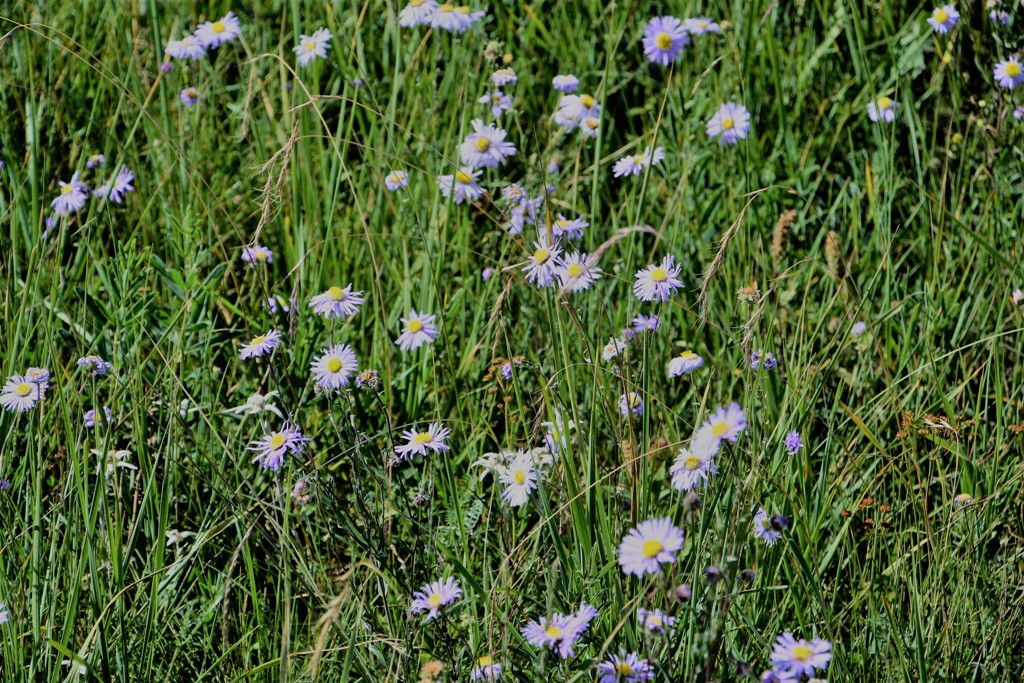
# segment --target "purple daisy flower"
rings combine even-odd
[[[645,54],[651,62],[667,66],[678,58],[684,51],[685,47],[690,41],[690,37],[680,21],[676,17],[662,16],[650,20],[646,26],[642,42]]]
[[[750,127],[750,115],[747,109],[741,104],[729,102],[723,104],[711,119],[706,123],[706,132],[709,138],[713,139],[717,138],[720,144],[724,146],[737,144],[738,140],[747,138]]]

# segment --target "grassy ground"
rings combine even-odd
[[[767,669],[772,640],[783,631],[834,642],[829,680],[1004,681],[1022,673],[1024,318],[1009,294],[1024,285],[1019,226],[1023,213],[1021,93],[996,87],[991,67],[1017,50],[1021,12],[1002,30],[973,2],[952,34],[937,37],[914,2],[680,2],[671,13],[727,21],[722,34],[702,36],[672,69],[646,63],[640,43],[644,23],[665,11],[652,2],[490,3],[486,20],[462,36],[398,27],[395,2],[222,2],[11,2],[0,8],[0,273],[3,376],[45,365],[53,374],[47,398],[32,411],[2,413],[0,573],[2,680],[418,680],[423,662],[441,660],[443,680],[466,681],[477,658],[491,653],[511,680],[595,680],[595,662],[634,650],[655,662],[658,681],[734,680],[738,661]],[[499,201],[457,206],[440,196],[435,177],[452,171],[493,69],[507,62],[520,76],[501,124],[520,151],[508,166],[482,175],[494,200],[509,181],[533,193],[555,186],[544,213],[586,216],[585,252],[602,246],[605,276],[591,290],[566,297],[528,285],[518,267],[532,250],[532,233],[507,235]],[[490,451],[538,446],[556,413],[575,421],[574,439],[525,507],[510,510],[476,462]],[[734,400],[747,410],[748,429],[717,457],[719,470],[694,510],[672,486],[667,467],[710,410]],[[686,531],[686,546],[661,576],[626,577],[615,562],[621,537],[639,521],[667,515]],[[273,404],[314,440],[276,474],[251,463],[250,441],[282,423],[276,415],[223,412],[274,390]],[[571,661],[532,647],[518,633],[529,618],[574,610],[582,599],[602,610]],[[124,164],[133,168],[136,189],[121,206],[94,201],[43,236],[51,201],[76,169],[95,187]],[[382,385],[326,397],[314,392],[308,365],[324,346],[348,342]],[[557,73],[572,73],[605,105],[598,139],[562,134],[551,122]],[[162,74],[163,45],[233,8],[242,19],[242,40]],[[682,263],[685,290],[666,304],[641,304],[632,294],[633,273],[669,253]],[[449,453],[393,465],[389,455],[403,430],[435,420],[452,429]],[[752,113],[752,135],[734,148],[708,141],[704,124],[724,101],[742,102]],[[304,304],[310,296],[352,281],[368,301],[352,321],[325,323]],[[462,583],[462,600],[429,624],[408,611],[413,592],[442,575]],[[435,313],[442,333],[434,345],[403,354],[394,343],[409,308]],[[601,348],[639,313],[660,313],[663,326],[629,345],[628,360],[601,361]],[[612,179],[613,161],[653,143],[664,147],[666,160],[639,178]],[[321,25],[336,36],[327,59],[297,71],[292,45]],[[284,345],[269,362],[239,361],[238,344],[272,327],[284,331]],[[753,514],[761,507],[793,519],[779,544],[767,547],[750,533]],[[663,608],[679,619],[667,638],[642,631],[636,608]],[[686,347],[706,358],[703,370],[669,381],[665,364]],[[903,106],[894,125],[871,124],[865,107],[885,93]],[[626,389],[642,394],[646,411],[632,421],[619,416],[617,400]],[[92,378],[74,362],[92,352],[114,363],[108,376]],[[257,242],[274,250],[273,263],[247,268],[241,248]],[[749,370],[748,356],[769,349],[780,359],[775,372]],[[409,170],[409,187],[389,194],[382,179],[392,167]],[[113,423],[86,430],[82,414],[107,404]],[[490,371],[496,357],[523,359],[510,382]],[[105,470],[103,453],[118,448],[136,468]],[[274,296],[299,300],[289,313],[270,311],[262,302]],[[790,457],[782,439],[794,429],[807,448]],[[191,110],[177,96],[188,85],[202,94]],[[303,477],[312,499],[301,504],[290,493]],[[672,598],[681,582],[693,587],[690,602]],[[93,153],[107,156],[104,168],[85,170]],[[721,568],[725,581],[708,585],[708,566]],[[754,282],[753,302],[736,295]]]

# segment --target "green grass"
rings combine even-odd
[[[3,377],[44,365],[54,375],[44,404],[27,413],[0,413],[0,477],[11,483],[0,495],[0,598],[11,614],[0,630],[0,680],[417,681],[423,661],[442,660],[445,680],[466,681],[477,657],[492,653],[515,680],[595,680],[594,664],[611,654],[640,650],[664,681],[734,680],[737,661],[767,669],[771,642],[782,630],[835,643],[829,680],[1005,681],[1024,671],[1023,436],[1010,428],[1024,423],[1024,318],[1009,294],[1024,285],[1019,226],[1024,210],[1020,93],[995,88],[991,66],[1016,50],[1019,29],[997,30],[979,6],[967,4],[952,36],[937,38],[913,2],[681,2],[671,13],[729,21],[721,36],[701,36],[672,70],[646,64],[639,41],[645,20],[667,11],[654,3],[492,2],[486,22],[460,37],[398,27],[392,2],[44,3],[13,1],[0,6],[0,306]],[[585,252],[603,245],[604,278],[590,291],[565,297],[526,284],[519,269],[533,239],[504,232],[500,201],[459,207],[442,198],[434,178],[451,171],[502,54],[518,72],[514,111],[500,119],[520,151],[507,167],[482,176],[495,199],[507,182],[556,188],[544,213],[586,216]],[[557,412],[576,422],[575,439],[525,507],[511,511],[475,462],[490,451],[538,446]],[[693,511],[671,485],[667,467],[709,411],[733,400],[745,406],[749,427],[718,459],[719,472]],[[665,576],[627,579],[616,564],[618,542],[633,524],[665,514],[685,529],[687,544]],[[224,414],[254,393],[268,394],[313,440],[303,457],[290,457],[277,477],[250,462],[249,442],[282,422],[272,414]],[[602,609],[574,661],[533,649],[518,633],[528,619],[574,608],[584,600]],[[95,201],[43,238],[50,200],[76,169],[95,187],[126,163],[135,171],[136,189],[121,206]],[[323,346],[352,343],[363,367],[380,371],[382,386],[327,398],[314,393],[308,367]],[[161,75],[162,45],[231,8],[242,18],[243,40]],[[605,105],[598,139],[561,134],[551,122],[554,74],[571,72]],[[682,263],[686,290],[663,306],[641,305],[630,291],[634,272],[670,252]],[[435,420],[453,429],[450,453],[391,466],[388,457],[401,430]],[[722,101],[740,101],[752,112],[753,135],[733,149],[708,142],[703,127]],[[426,626],[407,609],[414,590],[449,574],[465,589],[460,604]],[[308,296],[352,281],[368,300],[354,320],[327,325],[304,305]],[[393,344],[409,308],[436,313],[442,333],[435,345],[404,354]],[[662,314],[662,329],[637,339],[619,365],[600,361],[601,348],[640,312]],[[649,144],[663,145],[668,158],[640,179],[612,179],[611,164]],[[328,59],[297,73],[291,46],[321,25],[336,36]],[[240,362],[238,344],[273,327],[285,331],[284,347],[270,362]],[[758,506],[794,520],[780,543],[769,549],[749,533]],[[643,633],[634,616],[641,606],[667,609],[680,620],[667,639]],[[703,370],[667,381],[666,362],[686,346],[707,359]],[[883,93],[902,104],[895,126],[870,124],[865,106]],[[257,241],[274,250],[273,264],[250,270],[240,259],[242,247]],[[631,422],[620,417],[616,401],[625,389],[642,393],[646,412]],[[94,451],[128,449],[132,465],[106,476]],[[513,382],[485,378],[496,357],[524,357]],[[114,362],[110,376],[92,379],[74,363],[89,352]],[[759,348],[775,351],[779,370],[753,373],[746,359]],[[776,259],[771,250],[775,222],[787,210],[797,212]],[[382,178],[393,167],[410,171],[409,188],[388,194]],[[85,430],[82,414],[107,404],[114,424]],[[273,295],[299,300],[290,314],[272,314],[261,302]],[[795,428],[808,448],[790,458],[781,440]],[[191,84],[203,93],[198,107],[184,108],[177,94]],[[289,492],[306,476],[314,497],[298,505]],[[102,172],[84,171],[92,153],[106,154]],[[753,280],[760,288],[754,304],[736,295]],[[691,602],[672,601],[679,583],[693,586]],[[723,583],[706,585],[707,566],[721,567]],[[561,159],[561,174],[545,173],[552,155]],[[976,500],[964,508],[952,501],[962,491]]]

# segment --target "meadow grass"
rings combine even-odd
[[[2,412],[0,598],[11,616],[0,628],[0,680],[419,681],[425,661],[444,663],[437,680],[466,681],[482,655],[503,663],[505,680],[594,680],[596,662],[637,650],[665,681],[734,681],[739,663],[766,670],[773,640],[783,631],[834,643],[830,681],[1004,681],[1024,673],[1023,317],[1010,292],[1024,285],[1019,226],[1024,213],[1021,93],[996,87],[991,67],[1017,50],[1022,11],[1001,29],[977,3],[964,3],[954,32],[940,37],[924,22],[933,8],[907,2],[787,1],[488,3],[486,19],[462,35],[398,26],[396,2],[8,2],[0,4],[0,273],[4,377],[47,366],[51,389],[31,412]],[[584,215],[583,252],[599,251],[604,276],[589,291],[567,295],[527,284],[521,270],[537,229],[509,236],[500,189],[514,181],[534,195],[553,185],[540,220]],[[500,125],[519,150],[507,166],[483,173],[490,198],[457,206],[441,195],[435,178],[454,169],[494,70],[508,64],[520,76]],[[736,400],[746,410],[747,430],[717,457],[718,474],[689,500],[672,486],[669,465],[711,411]],[[478,461],[488,453],[538,447],[557,418],[576,423],[570,440],[525,506],[511,509]],[[686,546],[660,576],[626,577],[616,562],[621,537],[640,521],[668,515],[686,534]],[[671,68],[648,64],[639,42],[647,19],[664,14],[717,18],[723,33],[698,37]],[[313,441],[276,472],[259,467],[247,447],[283,418],[224,412],[266,394]],[[530,618],[575,610],[582,600],[601,610],[570,661],[528,644],[518,631]],[[95,188],[125,164],[135,172],[135,189],[121,205],[94,200],[47,231],[51,200],[76,170]],[[348,342],[381,384],[325,396],[315,391],[308,366],[325,346]],[[597,138],[558,131],[552,77],[571,72],[604,106]],[[234,9],[242,21],[242,38],[162,74],[165,44]],[[671,253],[681,265],[685,289],[664,304],[641,304],[632,292],[633,273]],[[402,432],[438,420],[452,431],[450,452],[394,463]],[[305,305],[308,297],[351,281],[368,299],[354,319],[325,321]],[[751,135],[734,148],[707,140],[704,123],[728,100],[751,110]],[[414,591],[447,575],[461,583],[463,596],[429,623],[409,609]],[[434,344],[406,353],[394,344],[409,309],[436,314],[440,333]],[[637,335],[624,356],[605,363],[600,350],[640,313],[661,315],[658,331]],[[298,70],[292,45],[321,25],[335,35],[327,59]],[[663,147],[667,159],[636,178],[612,179],[611,164],[650,145]],[[271,359],[240,361],[239,344],[274,327],[284,342]],[[774,547],[750,533],[758,508],[793,520]],[[637,608],[661,608],[679,620],[665,637],[643,630]],[[669,380],[666,363],[686,347],[705,358],[702,370]],[[902,106],[893,125],[870,123],[866,105],[886,93]],[[114,363],[107,376],[93,377],[75,363],[89,353]],[[258,242],[274,251],[273,262],[247,266],[241,249]],[[642,416],[622,418],[617,401],[628,390],[644,398]],[[382,180],[391,169],[408,170],[409,186],[391,194]],[[84,412],[110,406],[112,423],[85,429]],[[770,349],[779,368],[750,370],[750,354]],[[107,452],[122,449],[133,468],[106,468]],[[790,456],[782,439],[796,429],[806,448]],[[289,312],[269,310],[267,298],[295,299]],[[191,109],[178,99],[188,85],[202,94]],[[86,172],[86,157],[102,152],[107,165]],[[509,381],[495,368],[521,356]],[[692,599],[675,600],[677,585],[689,585]],[[302,479],[308,502],[292,495]]]

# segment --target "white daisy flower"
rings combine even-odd
[[[355,352],[348,344],[336,344],[323,350],[322,354],[311,363],[311,371],[318,386],[328,391],[335,390],[348,385],[349,381],[358,370],[358,362]]]
[[[515,155],[516,149],[514,145],[505,141],[506,131],[498,128],[492,123],[485,125],[481,119],[473,119],[471,124],[475,132],[468,135],[460,147],[460,155],[463,162],[471,168],[494,167],[505,164],[508,158]]]
[[[292,49],[298,56],[297,61],[300,67],[306,67],[310,64],[317,58],[325,59],[330,48],[330,42],[333,36],[327,28],[318,28],[311,36],[301,35],[299,43]]]
[[[404,325],[402,333],[395,343],[404,351],[414,350],[425,344],[432,344],[438,335],[438,329],[435,323],[436,315],[417,313],[413,308],[407,318],[401,318]]]

